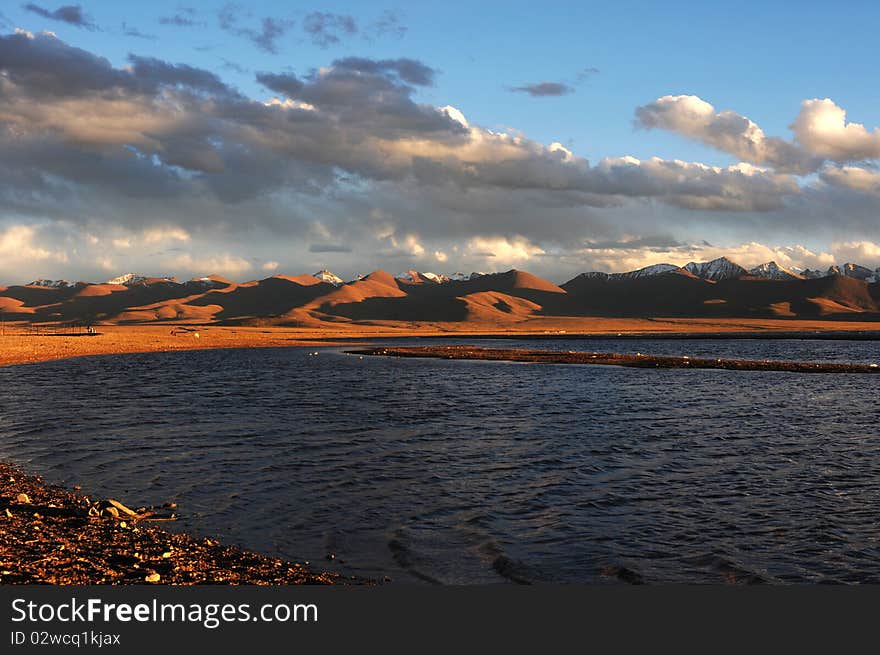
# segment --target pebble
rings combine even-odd
[[[29,504],[32,502],[31,501],[28,495],[24,493],[19,493],[16,498],[17,502],[20,503],[25,504]]]
[[[145,576],[145,581],[151,583],[158,583],[160,580],[160,575],[157,573],[153,572]]]

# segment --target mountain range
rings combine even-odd
[[[747,269],[724,257],[708,262],[691,262],[684,266],[660,264],[624,273],[586,272],[559,286],[525,271],[444,275],[410,270],[395,276],[380,270],[347,282],[326,269],[311,275],[279,275],[239,284],[214,274],[181,282],[175,277],[149,277],[130,273],[99,283],[39,279],[30,284],[0,287],[0,318],[7,321],[111,323],[211,323],[316,327],[346,323],[380,325],[386,322],[468,322],[502,325],[539,317],[752,317],[880,320],[880,271],[851,263],[831,267],[825,272],[787,269],[771,262]]]

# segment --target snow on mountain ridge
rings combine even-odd
[[[45,279],[39,279],[29,283],[29,284],[25,286],[34,286],[48,288],[66,288],[72,285],[67,281],[62,279],[57,280]]]
[[[840,275],[862,280],[868,280],[868,278],[876,278],[877,272],[866,267],[849,262],[841,265],[832,265],[828,270],[827,275]]]
[[[704,279],[716,281],[739,278],[749,273],[746,269],[725,257],[720,257],[708,262],[690,262],[684,266],[684,269],[696,276]]]
[[[745,276],[776,280],[813,279],[836,275],[840,275],[870,282],[880,281],[880,267],[874,270],[851,262],[841,265],[833,265],[824,272],[820,270],[785,268],[772,261],[747,269],[724,256],[707,262],[690,262],[683,267],[676,266],[672,264],[659,264],[647,266],[636,270],[620,273],[611,273],[596,271],[582,273],[576,277],[608,280],[639,279],[667,273],[686,272],[703,279],[714,281],[739,278]]]
[[[430,282],[439,284],[449,281],[449,278],[444,275],[439,275],[432,272],[424,272],[413,270],[409,270],[394,276],[397,279],[414,283]]]
[[[410,270],[395,276],[395,278],[406,281],[415,283],[428,281],[433,283],[442,284],[450,282],[458,282],[472,280],[487,275],[487,273],[481,272],[474,272],[467,274],[460,272],[456,272],[448,275],[429,272]]]
[[[467,281],[477,279],[483,277],[487,275],[487,273],[480,271],[481,272],[475,271],[468,274],[457,272],[452,274],[448,276],[449,281]]]
[[[650,265],[630,272],[610,274],[612,278],[621,279],[637,279],[670,273],[682,272],[682,268],[672,264],[662,263],[660,264]]]
[[[804,276],[788,269],[781,267],[774,261],[770,261],[748,270],[750,275],[763,278],[781,280],[800,279],[804,279]]]
[[[617,280],[641,279],[669,273],[681,273],[686,272],[680,267],[672,264],[664,263],[651,265],[636,270],[618,273],[608,273],[595,271],[583,273],[577,277],[594,279]]]
[[[328,283],[338,287],[344,283],[342,279],[332,272],[326,269],[322,269],[316,273],[312,276],[321,281]]]
[[[149,277],[134,273],[126,273],[126,274],[107,280],[104,284],[122,285],[127,287],[140,286],[144,286],[159,283],[181,284],[177,278],[168,276],[164,277]]]
[[[127,273],[106,281],[105,284],[109,284],[129,286],[133,286],[145,284],[147,277],[133,273]]]

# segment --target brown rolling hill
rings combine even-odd
[[[232,284],[223,288],[213,289],[186,303],[193,306],[215,309],[213,316],[217,321],[240,321],[253,318],[271,318],[281,316],[335,290],[333,285],[321,282],[310,276],[274,276],[267,279],[240,284]]]
[[[456,323],[500,328],[528,320],[555,317],[604,317],[787,318],[880,320],[880,284],[834,274],[816,279],[770,279],[748,276],[714,282],[678,270],[645,277],[617,278],[583,275],[559,286],[524,271],[515,270],[440,283],[420,275],[412,280],[397,279],[382,270],[338,286],[308,275],[292,276],[281,275],[239,284],[213,275],[183,283],[159,277],[133,285],[79,283],[61,287],[21,286],[0,287],[0,318],[7,321],[158,324],[179,322],[320,327],[325,324]]]
[[[812,318],[857,313],[869,315],[880,313],[880,291],[877,284],[838,275],[814,279],[773,280],[751,277],[744,277],[716,282],[673,272],[646,278],[609,281],[602,279],[578,277],[562,286],[570,296],[570,307],[577,315],[594,316],[779,317]]]

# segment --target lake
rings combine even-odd
[[[352,356],[337,347],[175,352],[91,357],[0,369],[0,458],[95,496],[116,498],[131,506],[178,502],[181,521],[162,525],[333,570],[402,583],[474,584],[479,583],[880,583],[880,438],[877,376],[578,366]],[[731,358],[851,362],[880,362],[877,342],[829,340],[623,340],[497,341],[450,339],[443,343]],[[434,344],[440,340],[371,340],[369,344]]]

